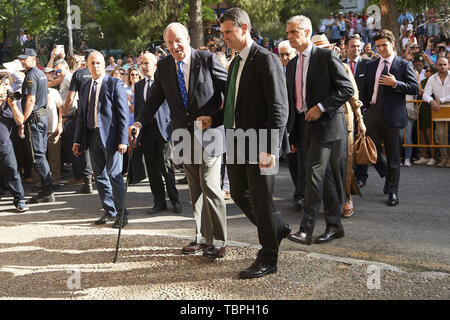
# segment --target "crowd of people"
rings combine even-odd
[[[154,204],[149,214],[167,210],[166,191],[175,213],[183,212],[176,186],[172,131],[182,128],[191,134],[192,155],[183,157],[181,169],[185,172],[196,225],[195,239],[181,249],[183,254],[201,253],[210,258],[225,257],[227,238],[226,199],[231,198],[257,228],[261,248],[254,263],[239,274],[240,278],[257,278],[277,271],[278,247],[284,238],[305,245],[311,245],[316,216],[323,203],[327,230],[313,241],[319,245],[345,236],[340,217],[350,218],[354,213],[352,194],[359,194],[367,181],[368,165],[355,165],[353,154],[354,135],[368,135],[375,141],[378,154],[375,170],[385,179],[384,193],[388,196],[387,206],[399,206],[398,189],[401,165],[424,164],[450,168],[448,148],[421,148],[415,154],[412,147],[401,148],[404,141],[408,145],[419,141],[431,143],[431,113],[450,101],[449,40],[443,38],[436,26],[438,15],[431,9],[415,18],[406,11],[400,15],[402,51],[397,53],[393,32],[381,28],[373,15],[333,14],[323,20],[316,35],[309,19],[304,16],[292,16],[286,23],[287,40],[272,42],[255,34],[246,11],[233,7],[219,19],[220,31],[207,30],[204,47],[191,48],[187,27],[179,23],[168,24],[163,35],[165,44],[155,50],[118,58],[90,48],[84,41],[75,55],[68,57],[60,46],[54,46],[46,61],[44,48],[33,49],[22,34],[24,47],[17,59],[4,64],[5,69],[0,71],[0,149],[1,177],[0,192],[10,191],[18,212],[29,211],[22,183],[35,183],[36,194],[29,199],[29,203],[54,202],[64,164],[70,163],[73,175],[66,185],[81,184],[80,193],[91,194],[95,182],[104,213],[95,223],[100,225],[114,219],[113,228],[125,228],[130,213],[121,203],[125,190],[124,175],[134,184],[148,177]],[[226,157],[227,149],[217,152],[195,137],[194,128],[200,124],[202,130],[236,131],[254,129],[276,131],[280,139],[274,141],[272,134],[258,136],[257,163],[252,162],[249,141],[244,142],[244,163]],[[298,211],[303,211],[303,217],[297,233],[276,214],[272,197],[275,175],[265,171],[275,166],[279,158],[286,159],[292,177],[294,205]],[[445,121],[435,121],[435,144],[447,145],[448,130]],[[406,100],[423,100],[419,109]],[[192,160],[200,150],[201,164]],[[418,123],[420,138],[413,134]]]

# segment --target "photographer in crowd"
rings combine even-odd
[[[13,202],[18,212],[24,212],[29,210],[25,203],[24,189],[23,188],[20,175],[17,169],[17,163],[12,143],[10,137],[14,122],[18,125],[22,125],[24,121],[24,117],[20,109],[17,104],[16,99],[20,99],[20,92],[19,94],[11,92],[10,80],[8,75],[5,73],[0,73],[0,186],[9,190],[14,198]]]

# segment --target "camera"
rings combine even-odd
[[[22,98],[22,94],[18,91],[12,92],[14,91],[7,91],[7,98],[10,98],[14,100],[20,100]]]

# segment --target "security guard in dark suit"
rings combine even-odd
[[[26,48],[22,54],[17,56],[25,70],[26,75],[22,87],[22,99],[21,104],[24,112],[25,126],[25,133],[30,144],[34,163],[33,166],[38,175],[41,180],[42,190],[39,194],[30,199],[30,203],[47,202],[54,202],[55,199],[52,187],[52,179],[49,165],[46,158],[48,122],[45,109],[47,105],[48,85],[48,81],[44,73],[36,67],[36,53],[34,49]]]

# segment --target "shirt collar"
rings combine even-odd
[[[391,56],[386,59],[385,58],[381,58],[381,61],[387,61],[391,66],[392,64],[392,63],[396,55],[395,54],[394,52]]]
[[[311,42],[306,49],[302,52],[303,56],[308,57],[311,55],[311,54],[313,43]]]
[[[106,73],[102,73],[104,74],[100,75],[100,77],[95,80],[92,78],[92,80],[97,82],[97,84],[101,84],[102,83],[104,78],[105,78]]]
[[[250,40],[247,44],[245,48],[243,48],[239,54],[239,55],[241,58],[241,60],[246,61],[250,52],[251,46],[252,46],[254,41],[252,40]]]
[[[356,63],[358,63],[361,58],[360,56],[356,56],[356,58],[352,60],[355,62]],[[347,59],[348,63],[350,63],[352,61],[351,59]]]

